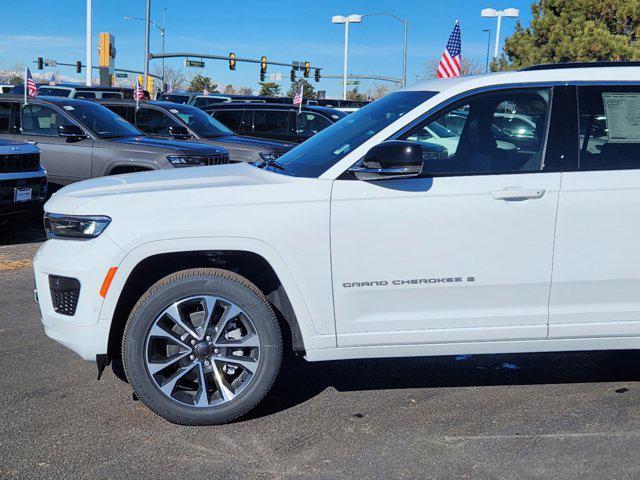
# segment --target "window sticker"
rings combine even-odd
[[[72,111],[76,109],[72,106],[70,105],[64,105],[63,108],[64,109],[68,111]]]
[[[636,93],[605,93],[602,94],[606,117],[608,141],[610,143],[640,143],[640,94]]]

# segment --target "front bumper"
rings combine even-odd
[[[25,172],[9,174],[0,174],[0,217],[38,210],[42,205],[46,197],[47,191],[47,181],[43,169],[35,172]],[[31,189],[31,200],[22,202],[16,202],[14,198],[14,193],[16,189],[24,190]]]
[[[89,241],[53,239],[45,242],[37,252],[33,262],[35,276],[36,294],[46,335],[67,347],[81,356],[85,360],[95,361],[97,355],[106,354],[111,320],[99,318],[104,298],[99,293],[104,277],[111,266],[118,266],[125,254],[105,233],[97,238]],[[49,278],[51,275],[75,278],[80,282],[80,291],[74,315],[64,315],[54,310]]]

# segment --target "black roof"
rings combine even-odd
[[[240,102],[225,102],[201,107],[198,107],[207,112],[218,110],[244,109],[259,110],[297,110],[299,107],[292,104],[272,103]],[[301,109],[308,111],[314,111],[319,113],[323,113],[327,115],[336,115],[340,117],[343,117],[347,115],[346,113],[332,108],[313,105],[303,105]]]

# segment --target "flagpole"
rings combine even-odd
[[[28,86],[27,88],[28,67],[25,67],[24,76],[24,101],[25,107],[27,104],[27,96]]]
[[[303,89],[304,85],[302,84],[301,83],[300,95],[299,112],[297,113],[301,113],[301,109],[303,100]]]

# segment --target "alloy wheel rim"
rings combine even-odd
[[[146,336],[145,349],[145,368],[160,393],[172,400],[188,406],[202,408],[217,406],[233,400],[251,383],[259,365],[260,355],[260,339],[251,319],[238,305],[221,297],[205,295],[184,298],[171,304],[155,319]]]

